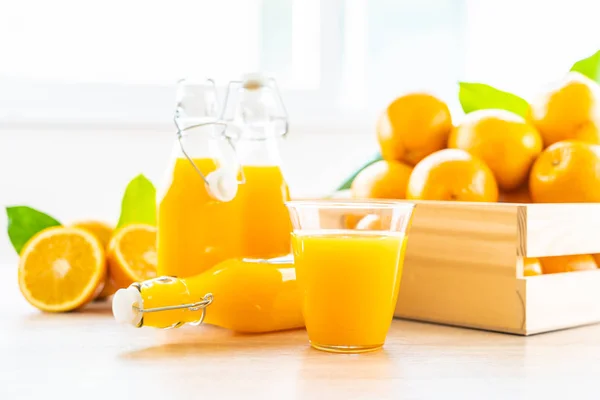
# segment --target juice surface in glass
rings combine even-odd
[[[174,165],[170,182],[158,206],[158,264],[157,269],[158,275],[185,277],[198,274],[226,259],[242,256],[242,238],[239,234],[242,212],[240,199],[236,196],[231,202],[223,202],[213,199],[209,194],[204,183],[188,159],[184,158],[177,158]],[[215,161],[210,158],[195,158],[194,163],[205,176],[216,169]]]
[[[243,257],[268,258],[275,257],[290,253],[291,249],[290,239],[291,227],[290,217],[284,202],[289,201],[289,190],[279,166],[275,165],[246,165],[242,167],[247,182],[239,187],[239,200],[242,211],[242,253]]]
[[[298,284],[303,296],[303,313],[310,342],[313,347],[330,351],[350,351],[354,352],[369,351],[379,348],[383,345],[393,317],[398,295],[406,243],[406,237],[400,232],[333,230],[326,230],[321,233],[294,232],[292,240]]]

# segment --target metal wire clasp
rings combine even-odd
[[[202,312],[199,320],[193,323],[189,323],[192,325],[200,325],[204,321],[206,314],[206,309],[213,301],[213,297],[212,293],[208,293],[203,296],[202,300],[197,302],[184,304],[150,308],[146,309],[135,304],[132,306],[135,311],[142,314],[142,318],[140,319],[139,328],[143,325],[143,314],[148,313],[159,312],[183,309],[187,309],[190,311],[195,311],[202,310]],[[141,286],[139,283],[135,283],[131,285],[133,286],[141,292]],[[182,325],[181,323],[176,326]]]
[[[218,134],[219,137],[224,137],[233,152],[233,156],[237,165],[240,165],[235,146],[231,138],[225,135],[229,124],[216,116],[216,108],[218,104],[215,99],[213,103],[202,116],[203,121],[190,125],[180,126],[180,119],[188,119],[180,114],[183,109],[183,100],[179,99],[177,103],[173,119],[177,131],[176,133],[180,148],[183,154],[206,185],[210,185],[205,173],[202,173],[186,150],[183,139],[185,131],[207,126],[216,126],[222,128]],[[211,79],[207,79],[205,84],[211,87],[211,92],[215,93],[216,99],[216,89],[215,82]],[[237,180],[237,184],[244,184],[246,180],[243,170],[240,168],[241,178]],[[187,80],[183,79],[177,83],[182,86]]]
[[[237,154],[235,146],[230,138],[224,135],[224,131],[227,127],[227,123],[219,121],[211,121],[197,124],[181,129],[179,125],[176,116],[174,120],[177,130],[177,136],[180,148],[182,153],[191,164],[198,175],[199,175],[206,185],[210,185],[204,173],[202,173],[193,160],[188,154],[185,149],[183,141],[183,134],[186,130],[206,126],[212,125],[223,126],[223,131],[221,134],[227,141],[229,145],[232,149],[236,158],[236,162],[239,166],[239,160],[237,160]],[[240,184],[244,184],[246,181],[245,176],[242,169],[240,169],[241,177],[237,182]]]

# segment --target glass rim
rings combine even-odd
[[[377,199],[369,200],[347,199],[321,199],[319,200],[292,200],[285,202],[287,208],[295,207],[299,206],[304,207],[324,208],[353,209],[414,209],[417,203],[403,200],[381,200]]]

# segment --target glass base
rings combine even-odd
[[[374,345],[358,346],[350,346],[328,345],[323,345],[312,342],[310,342],[311,346],[316,349],[322,351],[333,353],[355,354],[360,353],[364,353],[376,351],[382,348],[383,344]]]

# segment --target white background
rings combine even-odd
[[[456,122],[462,117],[456,96],[458,80],[486,82],[529,98],[544,85],[566,72],[573,62],[600,49],[600,5],[594,0],[223,0],[134,1],[130,0],[79,1],[71,0],[0,0],[0,205],[27,204],[48,212],[65,222],[83,218],[117,219],[122,191],[129,180],[141,171],[157,183],[168,160],[174,133],[170,122],[174,103],[174,81],[185,76],[211,76],[221,85],[245,72],[260,70],[269,73],[279,81],[290,114],[291,132],[282,149],[292,193],[299,197],[328,194],[345,176],[376,150],[373,128],[377,115],[391,99],[409,90],[428,90],[449,102]],[[6,239],[0,239],[0,260],[15,260],[13,252]]]

